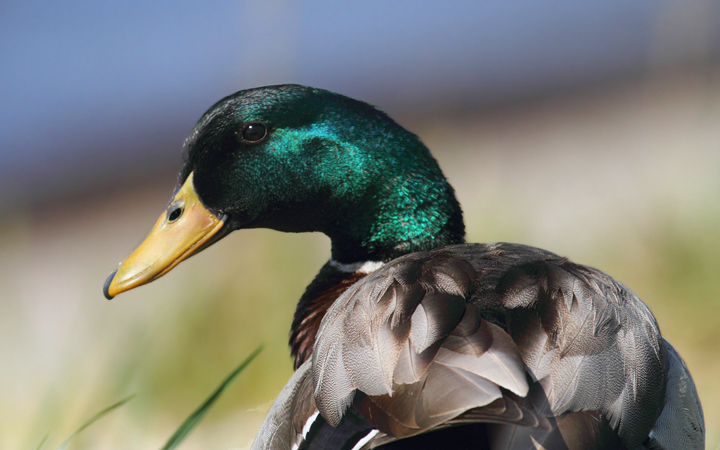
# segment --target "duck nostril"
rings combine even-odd
[[[172,223],[173,222],[177,220],[181,215],[183,211],[183,207],[177,206],[169,212],[168,217],[168,222]]]

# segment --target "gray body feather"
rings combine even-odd
[[[253,448],[289,448],[296,442],[311,448],[333,448],[306,442],[302,432],[306,420],[318,410],[324,425],[335,428],[335,433],[380,430],[360,446],[370,448],[433,430],[476,423],[487,423],[487,448],[511,450],[545,448],[703,449],[704,425],[700,404],[690,374],[677,352],[664,340],[650,311],[628,288],[598,270],[576,264],[536,248],[511,244],[463,244],[397,258],[352,286],[334,302],[321,322],[312,357],[294,375],[269,413]],[[352,427],[345,424],[349,407],[354,418]]]

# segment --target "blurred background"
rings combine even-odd
[[[100,291],[107,274],[140,242],[163,209],[175,185],[183,140],[201,114],[220,97],[253,86],[293,82],[336,91],[377,105],[423,139],[439,161],[465,208],[469,242],[514,241],[542,247],[604,270],[632,288],[653,310],[664,334],[682,354],[694,376],[705,411],[708,449],[716,449],[720,440],[720,114],[720,0],[646,1],[458,2],[178,1],[54,2],[8,0],[0,8],[0,449],[34,449],[47,432],[52,449],[92,415],[132,392],[138,397],[80,433],[69,449],[159,449],[178,425],[245,356],[262,342],[267,347],[235,383],[181,448],[241,449],[248,447],[270,404],[291,373],[287,336],[296,300],[329,255],[329,241],[322,235],[289,235],[263,230],[238,232],[180,266],[163,279],[107,302]]]

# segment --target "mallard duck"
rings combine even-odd
[[[184,160],[175,192],[147,239],[108,278],[103,289],[107,298],[159,278],[181,262],[238,229],[261,227],[290,232],[320,231],[332,240],[331,256],[299,300],[290,334],[290,347],[296,371],[269,412],[253,448],[282,449],[439,448],[546,449],[704,449],[704,424],[701,406],[690,373],[675,349],[664,339],[650,310],[627,287],[600,271],[537,248],[510,243],[465,244],[463,215],[453,190],[427,148],[416,137],[374,106],[327,91],[298,85],[280,85],[240,91],[217,102],[200,119],[184,143]]]

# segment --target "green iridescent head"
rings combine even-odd
[[[178,191],[156,225],[157,235],[163,237],[170,228],[178,233],[190,222],[194,231],[179,238],[183,243],[162,266],[152,270],[143,267],[164,251],[153,247],[149,250],[137,249],[137,262],[121,265],[115,280],[109,277],[105,290],[108,297],[161,276],[182,260],[211,244],[233,230],[262,227],[291,232],[320,231],[331,237],[333,259],[345,263],[372,260],[389,260],[406,253],[462,242],[464,238],[462,213],[454,194],[433,157],[417,137],[400,126],[375,107],[328,91],[295,85],[280,85],[241,91],[219,101],[202,116],[185,142],[184,163],[180,173]]]
[[[417,137],[403,128],[375,107],[328,91],[295,85],[281,85],[242,91],[220,100],[199,121],[185,143],[185,162],[180,174],[180,185],[193,172],[196,193],[209,210],[227,216],[227,225],[232,229],[264,227],[284,231],[321,231],[333,239],[333,256],[349,262],[369,258],[389,259],[407,247],[432,247],[462,240],[464,233],[461,211],[452,190],[433,157]]]

